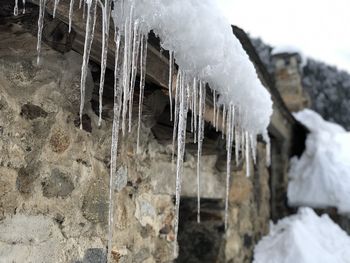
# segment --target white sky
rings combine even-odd
[[[220,4],[225,14],[231,23],[240,27],[255,37],[261,37],[265,42],[274,46],[289,45],[295,46],[304,52],[308,56],[328,63],[350,72],[350,0],[247,0],[217,0]]]

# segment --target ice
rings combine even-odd
[[[350,237],[336,224],[325,214],[319,217],[311,208],[300,208],[297,214],[285,218],[281,220],[276,224],[271,224],[270,233],[259,241],[254,251],[254,259],[253,263],[349,263],[350,257]]]
[[[179,220],[179,212],[180,204],[181,188],[183,172],[183,160],[185,149],[186,134],[187,108],[186,94],[188,89],[186,87],[186,77],[182,72],[181,79],[177,88],[179,95],[179,116],[177,134],[177,157],[176,180],[175,203],[175,207],[174,230],[175,238],[174,242],[175,246],[174,247],[174,255],[176,258],[178,254],[177,245],[178,228]]]
[[[226,181],[226,185],[225,206],[225,216],[224,221],[225,229],[227,229],[228,225],[228,210],[229,202],[228,204],[230,186],[231,166],[232,143],[233,137],[232,139],[233,130],[232,130],[234,122],[234,109],[233,105],[230,105],[228,109],[228,113],[226,127],[226,140],[227,160]]]
[[[181,71],[178,71],[176,82],[175,91],[175,103],[174,122],[173,131],[172,150],[172,163],[174,162],[175,148],[176,137],[177,131],[178,120],[179,102],[179,87],[181,79]]]
[[[289,204],[293,206],[298,206],[302,205],[316,208],[337,207],[339,213],[350,214],[350,133],[345,131],[341,126],[324,120],[315,112],[307,109],[294,114],[295,118],[306,126],[310,131],[306,140],[306,148],[300,158],[296,157],[292,158],[289,172],[288,199]]]
[[[113,110],[114,114],[113,118],[112,135],[111,155],[110,166],[110,171],[109,194],[109,206],[108,229],[108,247],[107,258],[109,263],[111,256],[112,243],[113,237],[114,208],[114,187],[116,179],[116,166],[118,146],[119,131],[120,121],[121,101],[122,95],[122,87],[117,78],[118,74],[118,70],[120,42],[120,35],[115,28],[115,44],[116,46],[115,51],[114,88],[114,105]]]
[[[100,86],[99,91],[99,109],[98,122],[98,126],[101,126],[102,122],[102,112],[103,104],[102,100],[103,96],[103,89],[105,81],[105,77],[107,65],[108,46],[109,36],[109,27],[111,16],[111,0],[105,0],[101,7],[102,11],[102,43],[101,64]]]
[[[71,31],[72,22],[73,14],[74,0],[70,0],[69,13],[69,34]]]
[[[201,163],[202,147],[204,136],[204,118],[203,118],[205,111],[205,98],[206,94],[205,85],[201,82],[199,82],[199,102],[198,106],[199,110],[198,123],[198,134],[197,138],[198,142],[197,155],[197,222],[200,223],[200,201],[201,191],[200,193],[201,185],[200,175],[201,171]]]
[[[131,79],[129,97],[129,132],[131,132],[132,116],[133,105],[133,101],[135,82],[136,78],[138,61],[140,44],[139,23],[138,19],[134,22],[133,37],[132,60],[131,63]]]
[[[140,141],[140,134],[141,124],[142,110],[144,93],[145,81],[146,68],[147,52],[147,36],[142,35],[141,38],[140,59],[140,86],[138,112],[138,120],[137,141],[137,152],[140,153],[140,145],[139,147]]]
[[[80,129],[82,129],[82,118],[85,102],[85,91],[86,79],[88,68],[90,53],[93,40],[94,36],[94,32],[96,20],[96,18],[97,0],[89,0],[91,1],[87,1],[87,16],[85,37],[84,50],[82,67],[81,74],[81,80],[80,85],[81,93],[80,116]]]
[[[53,17],[54,19],[56,14],[58,3],[59,5],[59,0],[54,0],[54,6],[53,13]]]
[[[216,101],[216,92],[217,91],[213,90],[213,118],[212,123],[215,128],[216,124],[216,106],[217,108]]]
[[[18,14],[18,0],[15,0],[14,13],[15,16],[19,15]]]
[[[173,51],[169,51],[169,83],[168,81],[169,96],[170,114],[170,121],[174,120],[173,119],[173,115],[172,100],[172,96],[173,88],[172,90],[173,75],[174,59],[174,55]]]
[[[41,49],[42,33],[44,21],[44,17],[46,5],[46,0],[40,0],[39,11],[38,24],[38,28],[37,39],[38,37],[37,44],[37,65],[41,64],[40,63]]]
[[[22,14],[23,13],[24,15],[26,12],[26,0],[22,0],[23,8]]]
[[[250,149],[249,145],[250,140],[248,132],[245,132],[245,153],[246,169],[246,176],[249,177],[250,177]]]

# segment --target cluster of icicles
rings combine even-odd
[[[115,182],[119,131],[122,130],[122,136],[131,131],[132,121],[132,109],[135,85],[137,74],[140,78],[139,87],[140,93],[138,107],[137,152],[139,151],[140,130],[146,70],[147,42],[148,34],[141,33],[139,21],[133,17],[133,7],[132,5],[124,11],[123,25],[114,25],[115,60],[114,77],[114,114],[112,130],[112,135],[109,198],[108,243],[108,258],[110,262],[113,236],[114,204],[113,192]],[[198,202],[197,221],[200,222],[201,172],[201,155],[204,136],[204,119],[206,108],[207,84],[197,78],[189,76],[179,68],[176,73],[174,53],[169,51],[169,85],[170,119],[174,122],[173,137],[173,151],[172,158],[174,162],[176,149],[176,192],[174,230],[175,234],[174,253],[177,257],[177,241],[181,187],[183,172],[183,161],[185,150],[188,111],[191,112],[190,130],[193,134],[194,142],[198,144],[197,161],[197,196]],[[227,165],[226,180],[225,215],[225,229],[228,224],[228,198],[230,185],[231,163],[233,142],[235,142],[235,160],[237,164],[240,154],[246,159],[246,175],[249,176],[249,166],[250,154],[255,164],[256,158],[256,134],[251,134],[240,126],[242,119],[239,107],[232,105],[218,105],[216,91],[213,90],[212,124],[217,130],[221,130],[222,136],[226,136]],[[108,50],[109,32],[112,8],[112,0],[105,0],[103,4],[100,0],[80,0],[79,9],[83,7],[84,16],[86,20],[86,31],[81,78],[81,91],[80,124],[84,108],[85,85],[88,69],[89,58],[95,29],[97,9],[100,5],[102,12],[102,41],[101,70],[99,96],[99,126],[102,121],[102,100]],[[37,62],[40,63],[42,33],[46,4],[46,0],[40,0],[40,6],[38,24],[38,42],[37,46],[38,56]],[[71,0],[69,12],[69,32],[71,29],[74,5],[74,0]],[[54,17],[60,0],[55,0],[53,13]],[[18,0],[15,0],[14,14],[18,15]],[[267,153],[269,157],[269,144]],[[23,11],[25,1],[23,0]]]

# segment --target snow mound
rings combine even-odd
[[[321,216],[316,215],[312,209],[308,208],[300,208],[297,214],[285,218],[281,220],[275,225],[271,225],[270,231],[269,235],[265,236],[256,246],[254,252],[254,263],[350,263],[350,237],[336,224],[325,214]]]
[[[293,157],[291,161],[291,165],[289,173],[290,181],[288,185],[288,201],[291,206],[308,206],[316,208],[337,207],[340,213],[350,213],[350,133],[345,131],[341,126],[324,120],[316,112],[309,110],[304,110],[294,114],[295,118],[305,125],[310,131],[306,141],[306,149],[300,158]]]

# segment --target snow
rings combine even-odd
[[[241,124],[244,129],[254,134],[265,133],[272,113],[272,103],[270,95],[260,82],[254,67],[238,40],[233,34],[229,22],[224,18],[215,0],[202,1],[196,0],[130,0],[120,4],[116,4],[117,8],[113,14],[120,29],[124,23],[123,16],[129,5],[133,7],[133,14],[135,21],[141,21],[140,28],[144,35],[152,29],[160,38],[162,48],[173,52],[176,63],[190,78],[197,77],[206,83],[220,95],[218,102],[222,104],[238,106],[245,117]]]
[[[254,249],[254,259],[253,263],[341,263],[350,263],[350,237],[336,224],[325,214],[319,217],[311,208],[300,208],[297,214],[284,218],[274,225],[272,224],[270,228],[270,233],[261,240]]]
[[[293,157],[291,161],[291,165],[289,173],[290,181],[288,185],[288,201],[291,206],[308,206],[316,208],[336,207],[340,213],[350,213],[350,133],[345,131],[341,126],[324,120],[316,112],[307,109],[294,114],[295,118],[307,127],[310,131],[306,141],[306,149],[300,158]]]
[[[300,67],[303,68],[307,63],[307,59],[303,52],[298,48],[294,46],[290,45],[280,45],[282,46],[277,46],[272,49],[271,54],[272,56],[280,54],[297,54],[300,56],[301,60]]]

